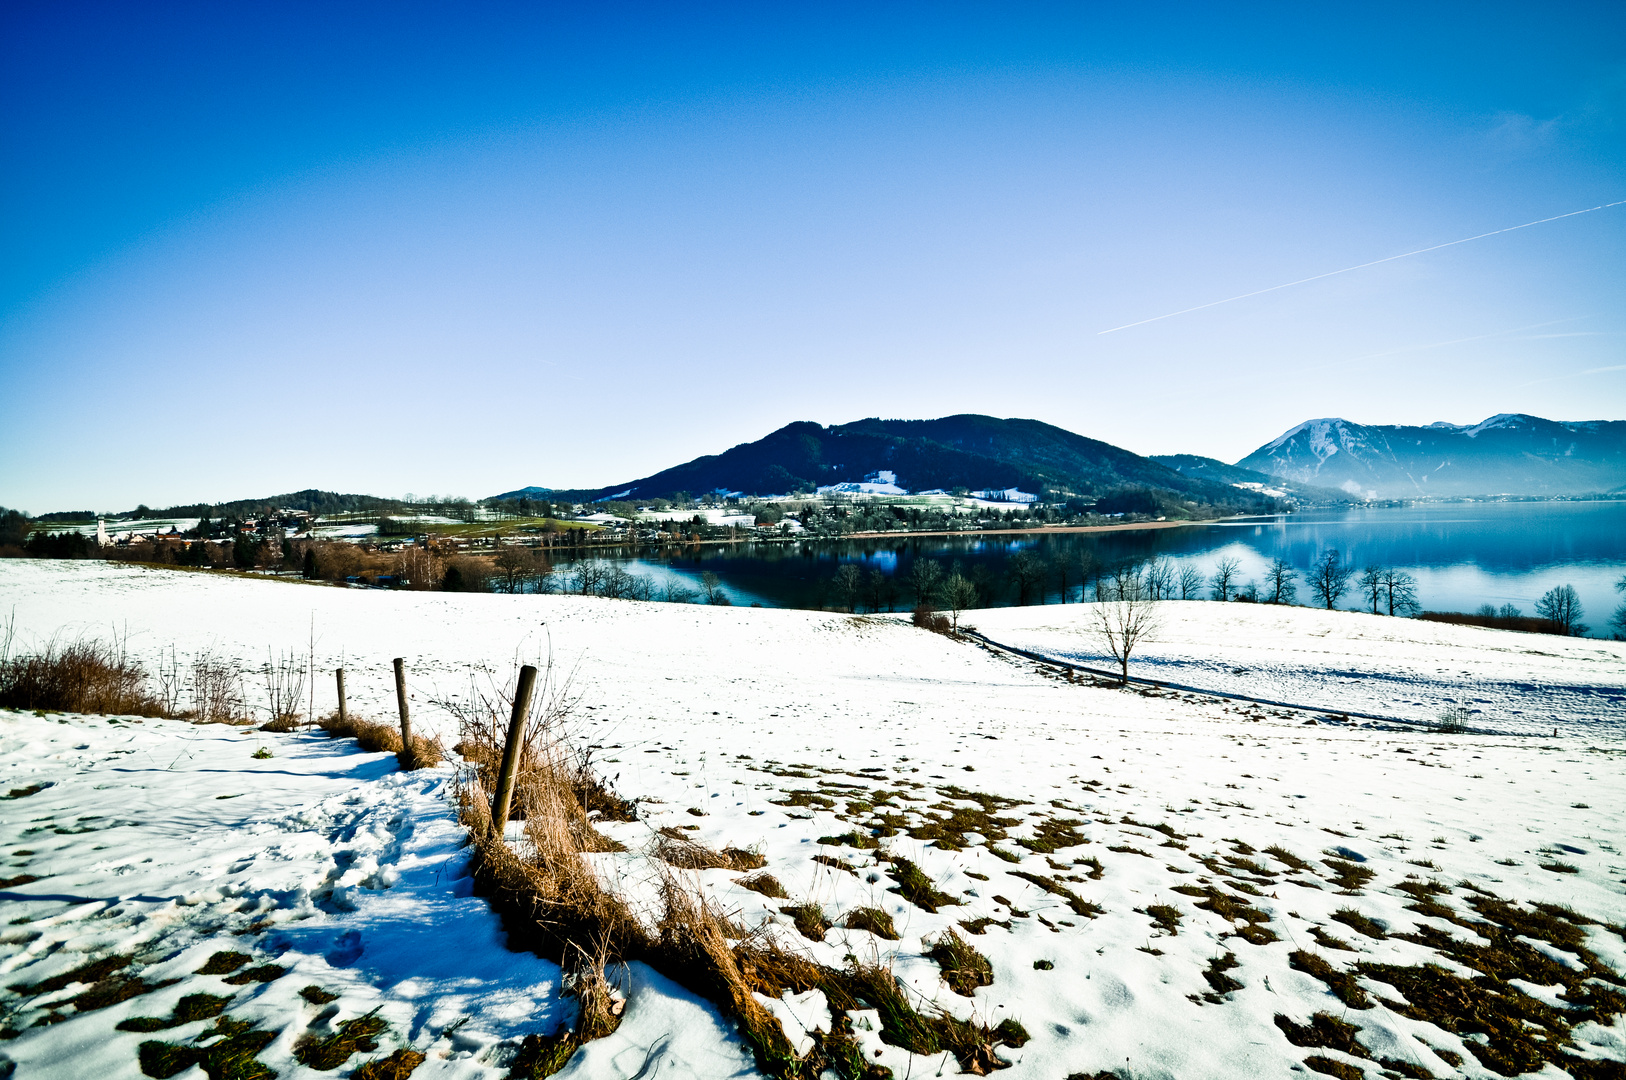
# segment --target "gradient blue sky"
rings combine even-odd
[[[485,495],[517,486],[610,484],[757,437],[787,422],[976,413],[1035,417],[1142,453],[1193,452],[1234,460],[1303,419],[1337,414],[1363,423],[1472,421],[1510,410],[1569,420],[1626,417],[1626,206],[1605,210],[1110,334],[1100,330],[1254,289],[1626,196],[1626,6],[1614,4],[1416,5],[746,5],[81,4],[12,2],[0,17],[0,503],[37,512],[250,497],[302,488]]]

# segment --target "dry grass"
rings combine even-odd
[[[970,998],[977,987],[991,985],[994,979],[990,962],[951,928],[947,928],[930,946],[927,953],[939,966],[944,980],[954,992]]]
[[[361,749],[370,752],[396,753],[402,769],[408,771],[437,766],[444,760],[444,754],[439,741],[414,734],[411,753],[403,755],[401,738],[398,729],[389,724],[352,717],[341,720],[335,712],[317,720],[316,724],[332,738],[354,738]],[[285,730],[266,725],[265,730]]]
[[[765,873],[757,873],[736,880],[736,884],[746,889],[774,899],[787,899],[789,895],[779,881],[773,875]]]
[[[687,837],[679,830],[665,826],[660,831],[654,850],[656,857],[676,868],[689,870],[724,869],[739,871],[758,870],[767,864],[765,858],[755,851],[730,847],[719,853]]]
[[[855,962],[838,972],[784,946],[784,930],[770,922],[750,932],[734,924],[706,897],[693,873],[702,869],[755,870],[764,864],[760,854],[734,849],[715,852],[673,829],[662,830],[647,855],[632,856],[658,876],[660,900],[653,928],[632,914],[620,897],[606,887],[583,855],[618,848],[593,826],[608,807],[633,808],[607,789],[563,743],[568,697],[544,692],[542,709],[520,755],[511,820],[524,821],[522,839],[511,844],[491,831],[490,802],[507,714],[499,695],[461,714],[459,751],[469,765],[460,775],[458,796],[472,846],[475,887],[503,917],[510,942],[565,964],[582,1015],[574,1031],[527,1035],[508,1075],[520,1078],[546,1077],[565,1067],[581,1043],[607,1034],[619,1020],[620,998],[605,976],[612,964],[638,959],[713,1002],[734,1019],[755,1053],[758,1069],[771,1076],[809,1080],[829,1072],[852,1078],[876,1075],[861,1055],[843,1010],[867,1005],[882,1010],[884,1041],[925,1053],[953,1052],[963,1071],[981,1075],[1003,1066],[994,1047],[1022,1045],[1027,1035],[1013,1020],[991,1028],[934,1011],[928,1017],[914,1012],[888,970]],[[755,996],[813,989],[822,989],[832,1005],[835,1030],[811,1033],[815,1046],[799,1058],[781,1026]],[[943,943],[953,978],[969,989],[992,978],[976,951],[951,931]],[[803,933],[821,940],[830,923],[816,904],[785,907]],[[768,896],[785,892],[776,880],[759,872],[739,882]],[[930,903],[957,902],[929,888],[909,890]],[[909,866],[896,865],[901,887],[920,886]]]
[[[887,940],[898,940],[899,936],[891,916],[881,908],[865,906],[856,908],[847,913],[842,925],[847,928],[866,931]]]
[[[0,647],[0,707],[156,717],[165,715],[164,704],[149,691],[144,670],[139,663],[127,655],[122,639],[111,643],[87,638],[68,643],[52,640],[36,653],[10,656],[9,633]]]

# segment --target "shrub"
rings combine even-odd
[[[912,623],[917,627],[941,634],[948,634],[953,630],[950,618],[936,611],[928,604],[920,604],[913,610]]]
[[[88,638],[65,645],[52,641],[40,652],[12,657],[0,650],[0,706],[25,709],[43,709],[68,712],[132,715],[155,717],[165,715],[162,703],[148,690],[145,673],[140,664],[126,655],[122,642],[111,644]]]
[[[494,571],[492,565],[488,560],[474,556],[461,555],[448,559],[442,581],[442,589],[452,592],[489,592]]]

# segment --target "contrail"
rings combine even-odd
[[[1098,336],[1148,324],[1243,299],[1249,298],[1416,255],[1430,252],[1509,232],[1617,206],[1626,205],[1626,199],[1541,219],[1403,253],[1281,284],[1100,331]]]

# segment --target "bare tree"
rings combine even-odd
[[[943,571],[940,563],[931,559],[916,559],[911,566],[908,580],[916,606],[930,605],[936,602],[937,594],[943,583]]]
[[[1297,598],[1296,572],[1289,563],[1278,556],[1266,570],[1264,587],[1267,594],[1265,602],[1275,604],[1294,604]]]
[[[601,583],[598,594],[606,598],[621,599],[629,597],[636,579],[618,564],[614,564],[608,569]]]
[[[511,594],[524,592],[538,574],[539,567],[535,552],[528,547],[515,545],[500,546],[494,562],[498,572],[499,590]]]
[[[1042,600],[1042,586],[1047,570],[1043,560],[1033,553],[1025,550],[1020,550],[1011,556],[1008,563],[1009,574],[1017,589],[1019,605],[1025,606],[1029,604],[1036,585],[1040,590],[1040,595]]]
[[[1357,583],[1357,588],[1364,601],[1369,604],[1371,613],[1379,614],[1379,606],[1384,594],[1383,577],[1383,568],[1375,566],[1369,566],[1363,571]]]
[[[723,589],[719,576],[710,571],[704,571],[700,576],[700,589],[703,602],[710,605],[725,606],[730,602]]]
[[[1165,557],[1156,557],[1147,565],[1144,580],[1150,599],[1157,601],[1172,598],[1176,587],[1174,564]]]
[[[1195,599],[1203,588],[1204,580],[1201,570],[1195,563],[1187,562],[1181,564],[1177,579],[1177,583],[1180,599],[1185,600]]]
[[[835,572],[834,587],[841,606],[849,611],[856,611],[862,588],[862,574],[856,565],[844,564]]]
[[[865,576],[864,587],[865,596],[870,607],[873,612],[880,612],[884,603],[890,610],[890,605],[887,601],[889,592],[890,578],[880,568],[872,567]]]
[[[957,631],[959,614],[964,610],[975,605],[978,599],[978,590],[975,584],[963,575],[957,572],[951,574],[945,581],[941,591],[943,602],[951,611],[952,619],[952,628]]]
[[[1549,589],[1537,602],[1535,608],[1537,616],[1550,622],[1558,632],[1568,636],[1582,636],[1588,628],[1580,622],[1584,612],[1577,593],[1571,585],[1566,584]]]
[[[607,570],[606,564],[596,561],[582,561],[577,564],[572,573],[571,583],[575,591],[584,596],[597,594],[601,589]]]
[[[1092,549],[1086,548],[1080,552],[1079,559],[1081,590],[1081,600],[1087,599],[1087,591],[1092,585],[1098,588],[1101,572],[1101,563]]]
[[[1616,632],[1617,638],[1626,635],[1626,602],[1622,602],[1615,610],[1611,617],[1610,625]],[[1626,575],[1624,575],[1615,583],[1614,587],[1617,592],[1626,592]]]
[[[1330,549],[1312,566],[1308,578],[1313,597],[1328,610],[1332,610],[1338,601],[1348,591],[1350,578],[1354,575],[1354,568],[1346,564],[1337,549]]]
[[[1410,574],[1393,567],[1383,569],[1382,583],[1387,603],[1388,614],[1392,616],[1409,614],[1419,609],[1416,593],[1416,579]],[[1505,605],[1500,614],[1507,617],[1509,607],[1513,616],[1519,616],[1521,612],[1511,605]]]
[[[1240,570],[1240,562],[1237,558],[1226,557],[1217,562],[1211,580],[1211,585],[1214,598],[1222,602],[1228,601],[1237,584],[1237,576]]]
[[[1051,567],[1056,574],[1058,580],[1060,593],[1060,602],[1064,604],[1068,602],[1071,564],[1064,551],[1052,561]]]
[[[1147,591],[1144,575],[1144,566],[1140,563],[1132,560],[1121,563],[1114,567],[1097,581],[1096,590],[1096,601],[1115,600],[1128,596],[1145,596]]]
[[[1091,613],[1093,636],[1121,667],[1121,685],[1127,686],[1129,660],[1136,647],[1153,636],[1158,628],[1158,612],[1155,601],[1150,599],[1143,580],[1138,573],[1132,577],[1116,575],[1110,599],[1097,599]]]

